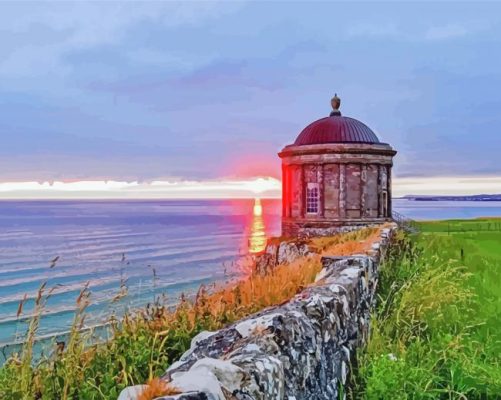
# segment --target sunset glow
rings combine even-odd
[[[269,178],[259,178],[245,182],[244,185],[247,189],[258,195],[281,188],[280,183],[277,179],[272,178],[268,177]]]
[[[143,199],[222,198],[281,198],[281,181],[271,177],[256,177],[248,179],[225,179],[201,181],[197,180],[160,180],[148,182],[103,180],[38,182],[34,181],[18,182],[6,182],[0,183],[0,199]],[[501,177],[486,176],[472,177],[430,177],[402,178],[394,177],[393,182],[393,193],[396,198],[407,194],[428,195],[465,195],[478,193],[492,194],[501,192]]]
[[[253,215],[256,216],[262,216],[262,207],[261,202],[259,198],[256,198],[255,201],[255,203],[253,207]]]
[[[261,202],[259,198],[256,198],[254,203],[253,210],[253,215],[250,233],[249,238],[249,253],[256,254],[261,252],[265,249],[267,241],[264,222]]]
[[[0,183],[0,199],[70,199],[74,198],[85,199],[111,199],[128,198],[132,199],[165,198],[170,199],[193,198],[253,198],[257,196],[265,198],[279,198],[281,194],[281,184],[279,180],[269,177],[259,177],[250,179],[229,180],[191,181],[187,180],[179,181],[162,181],[142,182],[110,181],[37,182],[33,181],[25,182],[8,182]]]

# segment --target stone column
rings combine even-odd
[[[285,186],[286,190],[285,201],[285,216],[290,218],[291,214],[291,208],[292,192],[293,188],[292,187],[291,171],[291,167],[292,166],[288,165],[285,168],[285,178],[286,182]]]
[[[287,179],[286,172],[287,170],[285,164],[282,163],[282,217],[285,217],[286,215],[287,192],[287,185],[286,183]]]
[[[377,187],[378,195],[378,218],[384,217],[383,216],[383,194],[382,194],[384,189],[382,185],[382,170],[383,166],[382,165],[378,165],[378,189]]]
[[[392,186],[391,169],[391,165],[390,165],[388,166],[387,167],[387,183],[388,191],[387,189],[388,197],[388,213],[387,217],[392,218]]]
[[[343,162],[339,166],[339,175],[340,173],[339,180],[339,217],[342,218],[346,218],[346,166]]]
[[[324,165],[322,164],[318,164],[317,167],[317,178],[319,190],[319,205],[318,203],[319,210],[318,214],[320,217],[324,217],[324,203],[325,205],[324,196]]]
[[[305,187],[304,170],[304,166],[305,165],[301,164],[299,165],[300,169],[300,175],[299,173],[300,178],[300,182],[298,183],[298,187],[300,199],[299,203],[300,207],[300,217],[304,218],[305,214],[305,201],[306,203],[305,196]]]
[[[363,218],[367,216],[367,210],[365,202],[366,198],[367,188],[367,165],[365,164],[361,164],[360,169],[360,178],[361,189],[360,192],[360,204],[361,218]]]
[[[388,213],[388,204],[389,206],[388,197],[388,186],[387,165],[379,165],[379,183],[378,187],[379,199],[379,208],[378,217],[382,218],[386,218]],[[384,192],[386,195],[386,211],[385,208],[385,198],[383,195]]]

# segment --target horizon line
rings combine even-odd
[[[262,177],[203,180],[175,180],[129,181],[107,180],[35,181],[0,182],[0,200],[63,200],[67,199],[90,200],[132,200],[163,199],[167,200],[228,199],[250,199],[258,197],[265,199],[281,199],[282,184],[280,180],[270,176],[266,177]],[[400,198],[406,196],[464,196],[501,194],[501,176],[461,176],[459,177],[396,177],[392,179],[393,198]]]

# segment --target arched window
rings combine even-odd
[[[307,184],[306,193],[306,213],[309,214],[318,214],[319,210],[319,187],[318,183],[309,183]]]

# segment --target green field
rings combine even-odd
[[[419,223],[420,233],[410,236],[401,236],[382,267],[379,296],[379,304],[373,318],[372,335],[366,350],[359,355],[358,373],[354,376],[354,389],[351,398],[380,399],[491,399],[501,398],[501,219],[476,219],[472,220],[456,220]]]

